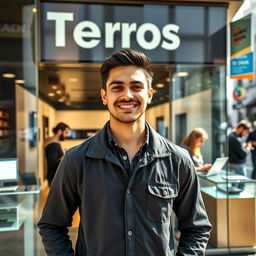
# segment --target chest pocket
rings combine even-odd
[[[172,211],[173,201],[174,199],[177,195],[177,185],[175,184],[161,183],[150,182],[148,185],[147,201],[146,210],[146,214],[149,220],[156,222],[166,222],[170,221],[170,219]]]

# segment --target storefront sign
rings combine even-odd
[[[163,27],[161,31],[155,24],[149,23],[144,23],[139,26],[135,23],[125,23],[115,22],[117,23],[109,22],[105,22],[104,27],[104,31],[101,31],[99,27],[96,23],[87,20],[79,23],[74,27],[73,38],[77,45],[82,48],[89,49],[96,47],[101,41],[105,41],[104,48],[115,48],[114,44],[116,32],[121,32],[121,48],[131,48],[131,33],[136,33],[136,41],[139,46],[144,49],[149,50],[155,49],[159,46],[164,49],[169,50],[174,50],[178,48],[180,44],[180,39],[177,34],[179,30],[179,26],[174,24],[168,24]],[[61,12],[47,12],[47,20],[51,20],[55,22],[55,47],[66,47],[66,39],[65,35],[66,31],[66,21],[74,21],[74,13],[68,12],[63,13]],[[146,37],[147,32],[151,34],[151,39],[147,41]],[[105,35],[104,39],[101,37]]]
[[[208,26],[213,21],[210,17],[211,7],[177,6],[151,5],[124,5],[75,3],[53,3],[42,2],[40,14],[41,16],[41,62],[102,62],[105,58],[115,51],[125,48],[132,48],[142,51],[156,63],[213,63],[215,59],[221,59],[225,62],[225,21],[226,9],[221,6],[216,13],[220,21],[212,32],[207,35],[204,34],[204,22],[205,16],[209,18]],[[191,9],[197,16],[202,17],[202,21],[192,15],[188,16],[188,9]],[[214,46],[210,49],[209,45],[219,45],[217,52]]]
[[[231,23],[231,60],[230,64],[231,72],[231,79],[254,79],[254,34],[251,14],[235,22]]]

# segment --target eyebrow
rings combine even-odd
[[[114,80],[108,85],[111,86],[113,84],[119,84],[120,85],[125,83],[119,80]],[[130,83],[131,85],[136,84],[144,84],[140,81],[134,80],[136,81],[131,81]]]

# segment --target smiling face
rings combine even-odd
[[[123,123],[132,123],[138,120],[143,120],[144,122],[145,111],[148,103],[150,103],[153,95],[151,87],[149,88],[146,78],[146,76],[143,69],[136,66],[122,66],[116,67],[110,70],[108,78],[106,84],[106,90],[102,89],[101,94],[103,104],[108,106],[108,109],[110,113],[110,121],[114,119],[116,121]]]

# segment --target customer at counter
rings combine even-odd
[[[229,150],[228,148],[229,158],[229,164],[228,162],[229,171],[233,172],[239,175],[247,176],[246,165],[246,163],[245,165],[247,155],[252,148],[252,144],[250,142],[246,143],[243,143],[242,138],[247,135],[250,131],[250,122],[246,120],[241,120],[231,134],[229,134],[228,138],[228,142]],[[244,184],[238,184],[238,188],[242,189],[244,188]]]
[[[204,164],[203,155],[202,157],[201,150],[200,150],[203,145],[208,138],[208,134],[207,133],[203,128],[199,127],[200,128],[194,128],[187,137],[182,140],[181,145],[184,148],[188,151],[195,166],[196,171],[199,172],[203,172],[207,171],[211,168],[212,164]]]

